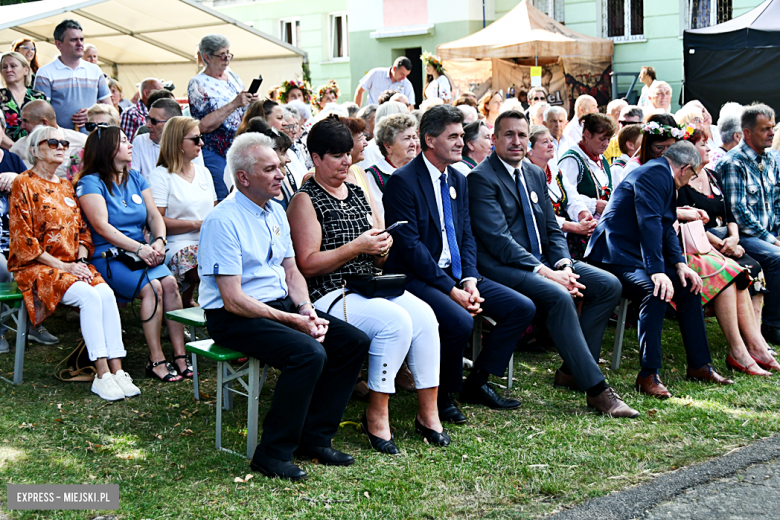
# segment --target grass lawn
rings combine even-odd
[[[415,396],[403,391],[391,399],[391,420],[402,455],[390,458],[371,451],[367,440],[356,426],[366,404],[352,401],[333,446],[353,454],[358,462],[350,468],[330,468],[303,461],[310,480],[296,484],[257,476],[243,483],[234,480],[250,473],[247,460],[214,449],[216,364],[204,361],[200,365],[203,399],[198,403],[193,400],[191,382],[164,384],[142,377],[147,352],[140,328],[127,311],[122,311],[128,357],[124,366],[142,390],[142,396],[109,405],[90,392],[87,383],[61,383],[51,376],[55,366],[74,346],[78,334],[61,309],[46,325],[62,339],[60,345],[46,348],[33,343],[25,361],[24,385],[17,388],[0,381],[0,482],[18,484],[120,484],[120,509],[116,513],[123,519],[191,518],[324,518],[357,519],[532,518],[635,484],[672,469],[724,453],[780,430],[779,377],[767,379],[735,375],[736,385],[726,388],[685,382],[685,356],[676,322],[665,322],[665,368],[661,377],[676,397],[662,403],[632,391],[638,367],[636,329],[627,330],[623,364],[616,373],[605,369],[609,381],[631,406],[643,412],[638,420],[615,420],[598,415],[586,408],[584,395],[552,388],[553,372],[560,362],[556,354],[515,356],[515,386],[510,393],[524,404],[515,412],[493,412],[483,407],[464,406],[469,424],[448,427],[454,443],[444,450],[430,447],[414,434]],[[246,443],[245,399],[238,396],[234,410],[223,415],[223,445],[242,453]],[[0,509],[14,518],[94,518],[99,511],[10,511]],[[725,374],[726,346],[718,325],[711,318],[708,327],[715,364]],[[269,404],[275,381],[274,370],[261,395],[261,420]],[[11,378],[14,354],[0,356],[0,373]],[[613,331],[608,329],[601,358],[610,359]]]

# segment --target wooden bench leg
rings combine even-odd
[[[196,401],[199,401],[199,381],[197,361],[197,354],[191,354],[191,358],[193,370],[193,383],[194,397]],[[190,341],[195,341],[195,328],[194,324],[189,326],[190,334]]]
[[[224,371],[223,362],[217,362],[217,390],[216,403],[217,403],[216,410],[216,447],[218,451],[222,449],[221,441],[222,427],[222,405],[221,407],[223,396],[223,383]]]
[[[15,355],[14,376],[13,383],[16,385],[21,385],[23,378],[23,374],[24,354],[26,346],[28,317],[26,307],[23,301],[21,301],[17,319],[16,350]]]
[[[629,300],[621,297],[617,313],[617,324],[615,334],[611,367],[612,370],[617,370],[620,366],[622,350],[622,345],[624,336],[627,312],[628,308]]]

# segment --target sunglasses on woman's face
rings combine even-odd
[[[63,149],[67,150],[70,144],[68,140],[49,139],[39,141],[38,146],[44,143],[48,145],[50,149],[55,150],[57,149],[59,145],[62,145]]]
[[[189,140],[190,140],[196,145],[201,144],[199,143],[203,142],[203,136],[201,135],[196,135],[198,136],[188,137],[183,138]]]
[[[545,101],[546,98],[544,97],[535,97],[531,99],[535,101]]]
[[[106,128],[111,125],[108,123],[103,122],[103,123],[88,122],[86,123],[85,124],[85,128],[88,132],[92,132],[93,131],[98,127],[102,128]]]

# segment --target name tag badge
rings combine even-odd
[[[531,201],[535,204],[538,203],[538,196],[535,191],[531,191],[530,196]]]
[[[76,206],[76,202],[72,199],[68,197],[64,197],[64,201],[68,207],[74,207]]]
[[[457,194],[455,188],[452,186],[451,185],[449,191],[451,199],[455,200],[457,198]]]
[[[133,194],[131,198],[133,202],[139,205],[143,203],[143,200],[141,196],[137,194]]]
[[[279,226],[275,224],[273,227],[273,234],[278,237],[279,235],[280,237],[280,228]]]

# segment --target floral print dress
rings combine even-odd
[[[6,135],[14,142],[27,135],[27,132],[21,128],[21,111],[24,106],[31,101],[40,99],[46,100],[45,94],[39,91],[29,88],[28,87],[21,105],[14,99],[9,89],[5,88],[0,88],[0,104],[6,123]]]
[[[207,115],[228,104],[244,89],[244,84],[236,74],[228,70],[228,80],[226,81],[216,79],[201,72],[192,78],[188,85],[188,94],[189,106],[192,118],[203,120]],[[229,114],[216,130],[203,135],[205,149],[224,157],[231,145],[236,131],[248,107],[242,107]]]
[[[84,220],[71,183],[63,181],[57,182],[48,181],[29,170],[17,176],[13,184],[9,203],[10,241],[10,252],[8,267],[23,294],[23,299],[32,322],[37,326],[53,313],[65,293],[78,279],[74,275],[39,262],[37,258],[45,251],[62,262],[73,262],[77,260],[79,245],[84,245],[88,251],[88,257],[92,255],[93,248],[90,230]],[[94,286],[105,281],[92,265],[88,265],[93,277],[90,285]]]

